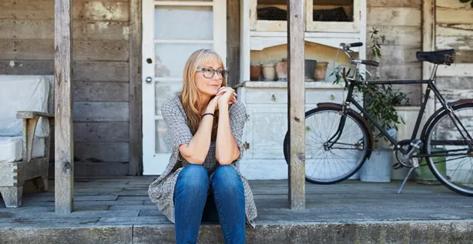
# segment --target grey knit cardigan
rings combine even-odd
[[[187,118],[179,97],[177,94],[161,106],[161,113],[166,124],[170,139],[171,149],[172,153],[167,166],[162,174],[150,184],[148,191],[149,196],[152,202],[157,204],[160,211],[173,223],[175,222],[174,213],[174,206],[173,197],[175,185],[180,171],[184,168],[179,157],[179,145],[184,144],[188,144],[191,140],[193,136],[187,122]],[[246,178],[241,175],[238,169],[238,163],[244,150],[242,138],[244,125],[247,119],[245,106],[238,100],[235,104],[231,105],[229,109],[231,129],[232,133],[236,140],[240,150],[240,157],[232,165],[239,173],[244,186],[246,222],[251,226],[255,228],[254,220],[257,216],[257,212],[250,186]],[[205,163],[206,167],[217,164],[215,157],[215,147],[211,146]]]

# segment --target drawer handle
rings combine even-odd
[[[275,94],[272,94],[271,97],[272,101],[276,101],[276,97]]]

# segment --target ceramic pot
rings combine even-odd
[[[250,80],[253,81],[257,81],[261,79],[262,72],[262,68],[261,64],[257,64],[259,65],[250,65]]]
[[[284,59],[283,60],[277,63],[276,66],[276,72],[278,80],[282,81],[286,81],[287,79],[287,61],[288,60]]]
[[[275,79],[276,74],[275,72],[275,68],[274,64],[264,64],[263,67],[263,72],[264,80],[269,81],[274,81]]]
[[[314,80],[317,81],[325,80],[326,73],[328,64],[328,62],[319,62],[315,65],[314,74]]]
[[[317,61],[315,60],[306,59],[304,63],[305,67],[304,74],[305,72],[305,79],[307,80],[311,80],[313,79],[313,75],[314,69],[317,63]]]

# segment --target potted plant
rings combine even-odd
[[[364,105],[365,108],[377,123],[383,127],[392,137],[396,138],[399,123],[405,123],[402,118],[398,114],[395,106],[407,103],[408,99],[406,94],[394,88],[390,85],[377,85],[369,82],[359,85],[359,91],[363,93]],[[393,157],[392,148],[389,141],[385,139],[375,126],[369,122],[369,126],[374,136],[374,146],[373,151],[360,170],[360,180],[371,182],[390,182],[391,178]],[[380,32],[374,27],[370,32],[370,37],[369,48],[371,58],[379,61],[382,55],[381,50],[382,44],[385,39],[384,35],[380,35]],[[375,74],[375,79],[379,79],[378,70],[371,72]]]

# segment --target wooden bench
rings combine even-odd
[[[48,174],[50,143],[50,132],[49,128],[53,121],[53,115],[48,112],[52,106],[52,76],[24,76],[0,75],[0,82],[0,192],[6,207],[20,207],[22,203],[23,184],[28,180],[34,180],[35,185],[41,190],[48,191]]]

